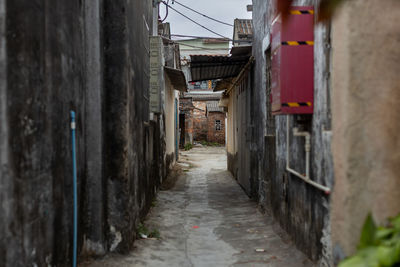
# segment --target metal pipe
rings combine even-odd
[[[291,173],[305,181],[307,183],[323,191],[327,194],[329,195],[331,191],[331,189],[325,186],[319,184],[313,181],[307,177],[299,173],[292,169],[288,168],[287,171]]]
[[[290,145],[290,134],[289,130],[290,126],[289,120],[289,116],[287,116],[287,124],[286,149],[286,170],[292,174],[298,177],[307,183],[313,186],[318,189],[323,191],[327,194],[331,194],[331,189],[318,183],[311,180],[310,177],[310,160],[311,142],[311,138],[310,133],[306,132],[300,132],[299,133],[298,128],[294,128],[293,131],[294,136],[300,136],[305,137],[305,141],[306,161],[306,174],[305,176],[294,170],[290,168],[290,160],[289,162],[290,156],[290,149],[289,151]]]
[[[306,177],[310,177],[310,152],[311,150],[310,133],[306,132],[299,132],[297,127],[296,127],[294,128],[293,129],[293,135],[296,136],[305,137],[305,143],[306,161]]]
[[[75,135],[76,127],[75,116],[75,112],[71,110],[70,114],[71,120],[71,126],[70,124],[71,129],[72,149],[72,154],[73,176],[73,267],[76,267],[77,263],[77,226],[78,228],[77,221],[77,215],[78,217],[77,210],[77,173],[76,152],[76,139]]]

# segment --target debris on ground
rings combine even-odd
[[[142,239],[146,239],[149,237],[146,235],[141,233],[139,234]]]
[[[144,224],[140,223],[137,229],[138,236],[143,239],[148,239],[153,238],[158,239],[160,238],[160,234],[159,230],[155,229],[154,228],[151,232]]]

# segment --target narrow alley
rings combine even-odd
[[[178,267],[263,266],[286,267],[400,267],[400,93],[400,0],[55,0],[0,0],[0,267],[128,267],[135,266]]]
[[[287,236],[274,221],[271,216],[265,216],[258,211],[256,202],[251,201],[226,169],[226,152],[224,147],[204,147],[198,146],[191,150],[182,152],[180,161],[177,165],[182,168],[177,177],[169,177],[166,181],[166,188],[159,193],[154,206],[145,221],[147,229],[158,229],[160,233],[160,239],[152,238],[137,240],[134,250],[128,256],[111,256],[84,266],[98,267],[127,266],[296,266],[314,266],[304,254],[297,249]]]

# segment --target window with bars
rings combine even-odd
[[[221,129],[221,121],[219,120],[215,120],[215,129],[216,131],[220,131]]]

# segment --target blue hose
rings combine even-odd
[[[77,227],[78,229],[77,220],[77,215],[78,217],[77,210],[77,174],[76,153],[76,142],[75,131],[76,127],[75,116],[75,112],[71,110],[70,114],[71,118],[71,129],[72,145],[73,177],[73,267],[77,267]]]

